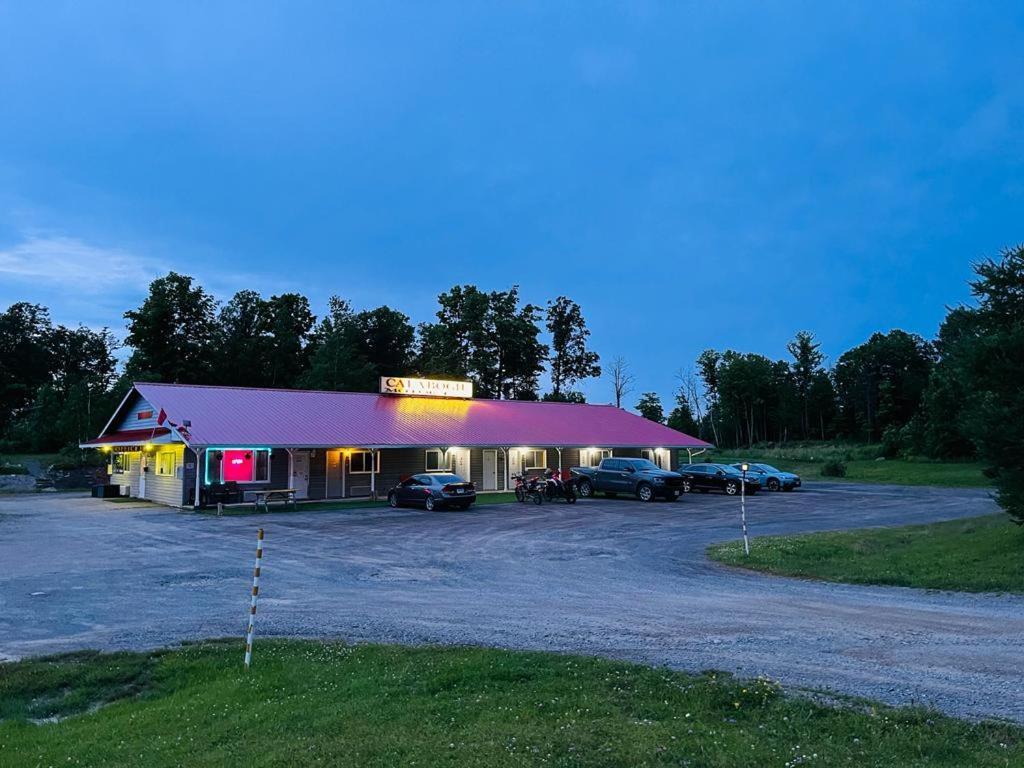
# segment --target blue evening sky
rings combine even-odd
[[[1024,5],[1019,2],[332,3],[0,3],[0,307],[19,299],[45,302],[57,321],[123,329],[122,311],[139,303],[150,279],[172,268],[195,276],[223,299],[240,288],[306,292],[319,312],[334,292],[361,308],[388,304],[421,321],[432,318],[437,293],[458,282],[495,290],[517,283],[534,303],[565,293],[581,303],[605,363],[621,353],[631,363],[641,390],[672,394],[674,373],[708,346],[781,355],[796,330],[813,330],[832,358],[876,331],[898,327],[931,336],[948,306],[966,299],[969,262],[1024,238]],[[584,387],[593,402],[612,398],[607,380]]]

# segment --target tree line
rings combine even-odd
[[[266,297],[253,290],[241,290],[222,304],[191,277],[173,272],[154,280],[140,306],[124,313],[127,331],[123,344],[130,352],[119,374],[117,362],[118,342],[108,329],[96,331],[53,324],[45,307],[20,301],[0,314],[0,452],[54,450],[95,436],[134,380],[205,384],[375,392],[380,376],[412,374],[470,380],[479,398],[582,401],[579,382],[602,375],[599,356],[589,348],[589,331],[579,304],[562,295],[541,306],[522,302],[517,285],[508,290],[485,292],[472,285],[455,286],[439,295],[435,320],[414,326],[406,314],[386,306],[358,311],[338,295],[330,298],[325,315],[317,318],[307,297],[293,292]],[[550,389],[541,393],[541,376],[547,371]]]
[[[522,302],[518,288],[487,292],[466,284],[440,294],[435,319],[413,327],[407,315],[386,306],[357,311],[341,297],[331,297],[326,314],[317,319],[306,296],[291,292],[267,298],[245,289],[222,304],[190,277],[173,272],[153,281],[141,306],[126,313],[128,358],[119,376],[113,333],[53,324],[45,307],[17,302],[0,316],[0,451],[49,450],[94,436],[133,380],[376,392],[379,376],[406,373],[471,380],[479,397],[583,401],[579,383],[603,375],[599,355],[589,348],[589,332],[579,304],[562,295],[541,306]],[[656,392],[643,392],[634,406],[642,415],[727,448],[803,440],[880,442],[889,456],[907,454],[941,458],[980,458],[988,463],[1004,506],[1024,519],[1024,245],[973,265],[972,305],[949,308],[934,340],[897,329],[877,334],[841,354],[830,367],[814,334],[801,330],[787,346],[788,359],[776,360],[753,352],[705,350],[689,371],[681,371],[668,414]],[[622,407],[636,382],[625,359],[617,357],[607,371],[616,405]],[[551,387],[542,394],[539,381],[546,371]]]
[[[644,392],[635,407],[642,415],[728,448],[803,440],[879,442],[887,456],[917,456],[941,459],[979,459],[988,464],[987,474],[995,480],[1001,505],[1024,525],[1024,245],[973,264],[974,278],[969,282],[974,305],[949,308],[933,341],[899,329],[874,334],[863,343],[841,354],[830,368],[812,333],[801,330],[787,346],[789,358],[777,361],[756,353],[706,350],[698,357],[694,371],[680,372],[672,410],[667,417],[656,392]],[[612,366],[613,388],[619,399],[628,391],[632,380],[622,360]]]

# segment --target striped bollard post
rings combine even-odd
[[[262,554],[263,550],[264,531],[261,527],[258,531],[258,538],[251,596],[251,601],[248,622],[244,663],[245,669],[249,669],[251,661],[254,632],[254,624],[257,607],[257,600],[258,596]]]

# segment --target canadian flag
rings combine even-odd
[[[158,415],[157,420],[157,424],[162,426],[167,419],[167,415],[165,411],[161,408]]]

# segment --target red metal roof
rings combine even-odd
[[[599,405],[479,399],[467,400],[395,396],[361,393],[136,383],[135,388],[153,407],[164,410],[170,422],[179,425],[188,419],[188,443],[201,446],[367,447],[434,446],[577,446],[703,448],[710,444],[610,405]]]
[[[110,433],[81,444],[84,447],[118,444],[134,444],[155,441],[170,434],[170,428],[158,427],[154,429],[144,429],[128,430]]]

